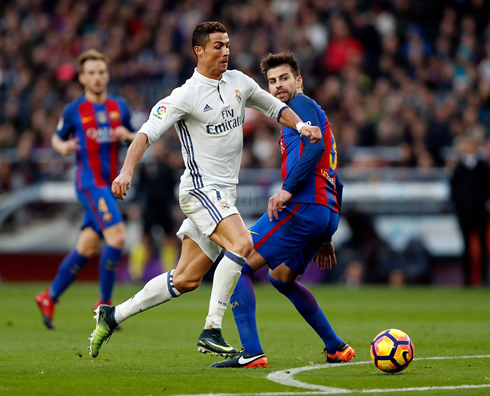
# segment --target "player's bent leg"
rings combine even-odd
[[[192,239],[185,236],[182,242],[181,255],[174,271],[173,282],[176,289],[182,294],[196,289],[201,283],[202,279],[211,267],[213,263],[210,258],[206,255],[198,244]]]
[[[255,272],[266,264],[265,260],[258,252],[253,251],[242,271],[241,275],[230,300],[230,303],[239,334],[242,346],[247,353],[254,355],[262,354],[263,353],[258,334],[256,320],[256,302],[254,290],[252,284],[252,277]]]
[[[111,307],[106,305],[101,305],[95,310],[96,328],[89,339],[90,343],[89,348],[91,356],[96,357],[104,341],[108,340],[117,325],[128,318],[155,306],[162,304],[176,297],[180,296],[180,294],[194,289],[195,287],[189,287],[190,282],[194,285],[199,284],[203,276],[209,269],[212,264],[211,260],[205,255],[197,244],[189,238],[185,238],[182,245],[182,254],[176,269],[158,276],[149,281],[142,290],[125,302],[115,307]],[[191,277],[191,273],[194,276],[189,283],[184,281],[186,276]],[[174,273],[177,273],[177,283],[174,282]],[[186,289],[183,285],[187,285]]]
[[[225,312],[232,293],[235,287],[247,258],[253,250],[253,241],[245,226],[241,217],[236,213],[220,221],[210,238],[210,239],[220,246],[224,248],[226,252],[217,267],[214,275],[212,292],[210,302],[210,308],[206,321],[205,328],[221,328],[222,318]]]
[[[41,292],[36,296],[35,300],[41,312],[44,325],[49,329],[55,329],[54,318],[55,305],[62,294],[73,282],[83,268],[88,262],[90,258],[96,251],[100,238],[96,232],[90,228],[85,228],[81,233],[76,248],[67,255],[59,266],[57,274],[51,286],[45,291]]]
[[[197,346],[198,351],[202,353],[207,353],[212,354],[216,356],[231,357],[236,356],[239,352],[237,349],[229,345],[227,341],[222,336],[221,328],[216,328],[210,327],[208,328],[204,328],[200,335],[198,339]],[[218,263],[224,256],[224,253],[217,258]]]
[[[284,264],[282,264],[269,272],[269,279],[271,283],[276,289],[287,297],[307,322],[317,333],[322,339],[325,344],[325,351],[327,354],[327,362],[331,363],[338,362],[349,362],[355,355],[354,349],[343,342],[341,338],[337,336],[313,294],[307,287],[296,281],[298,275]]]

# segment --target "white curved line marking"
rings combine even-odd
[[[305,371],[328,368],[329,369],[344,367],[355,365],[372,364],[372,361],[364,361],[345,364],[329,364],[313,365],[274,372],[268,375],[267,379],[282,385],[292,386],[307,389],[313,389],[319,391],[323,394],[334,394],[360,392],[362,393],[385,392],[406,391],[411,390],[452,389],[459,389],[463,387],[490,387],[490,385],[466,385],[451,387],[431,387],[394,389],[356,390],[352,390],[305,383],[293,378],[294,375]],[[490,355],[477,355],[475,356],[445,357],[438,357],[418,358],[413,360],[443,360],[485,358],[490,358]]]
[[[419,391],[442,390],[474,389],[485,388],[490,388],[490,384],[476,385],[470,385],[430,387],[397,388],[387,389],[372,389],[354,390],[330,387],[319,385],[304,383],[298,380],[292,379],[293,375],[306,371],[325,368],[330,369],[344,367],[349,367],[355,365],[372,364],[371,360],[353,363],[341,364],[329,364],[313,365],[305,367],[294,368],[271,373],[265,378],[282,385],[297,387],[307,389],[314,389],[317,391],[293,392],[273,392],[251,393],[215,393],[199,394],[177,395],[178,396],[276,396],[299,395],[297,396],[310,395],[341,394],[352,393],[377,393],[396,392]],[[444,360],[463,359],[490,358],[490,355],[476,355],[474,356],[442,357],[436,357],[418,358],[413,360]]]

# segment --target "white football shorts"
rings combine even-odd
[[[226,187],[214,185],[209,185],[199,189],[187,190],[180,191],[179,196],[179,201],[181,209],[188,218],[184,220],[177,234],[182,241],[185,235],[196,242],[207,256],[214,262],[220,254],[222,248],[211,240],[209,238],[221,220],[233,214],[240,214],[235,206],[237,196],[236,193],[236,187]]]

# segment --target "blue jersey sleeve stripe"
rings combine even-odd
[[[285,105],[279,112],[277,118],[278,123],[282,115],[282,112],[286,109],[290,108],[289,106]]]
[[[314,102],[309,98],[302,94],[298,94],[290,103],[291,107],[301,119],[305,122],[310,121],[313,126],[316,126],[321,128],[320,121]]]

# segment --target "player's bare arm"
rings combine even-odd
[[[297,129],[299,123],[299,133],[306,137],[310,138],[312,143],[316,143],[321,140],[322,136],[321,130],[316,126],[308,125],[302,121],[298,115],[297,115],[292,109],[288,108],[283,111],[279,120],[280,124],[288,128]]]
[[[114,129],[114,133],[118,140],[120,141],[124,141],[128,143],[132,143],[136,136],[136,134],[132,133],[125,127],[121,125]]]
[[[75,151],[80,151],[80,146],[78,145],[79,139],[78,137],[64,141],[57,134],[53,134],[51,141],[52,146],[56,151],[65,156],[69,156]]]
[[[142,133],[137,133],[135,138],[129,148],[122,168],[119,175],[114,180],[112,184],[112,192],[117,199],[124,200],[124,197],[129,189],[130,188],[134,169],[141,159],[149,146],[148,138],[146,134]]]

